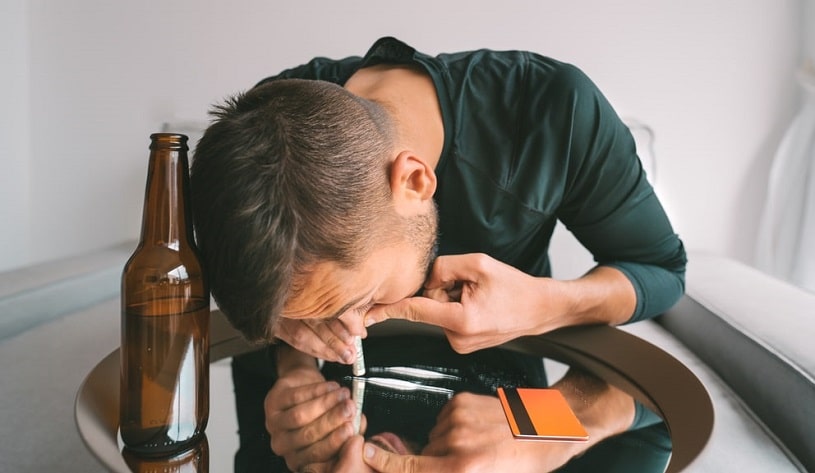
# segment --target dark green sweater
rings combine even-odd
[[[285,78],[319,79],[342,84],[359,68],[380,63],[418,64],[426,70],[435,84],[442,112],[445,138],[443,151],[436,171],[439,186],[435,197],[440,213],[440,254],[482,252],[537,277],[551,275],[548,247],[556,221],[561,220],[601,265],[617,267],[630,279],[637,292],[637,305],[632,321],[659,315],[677,301],[684,289],[685,251],[642,169],[631,134],[596,86],[577,67],[529,52],[484,50],[428,56],[393,38],[381,38],[364,57],[351,57],[339,60],[318,58],[263,81]]]

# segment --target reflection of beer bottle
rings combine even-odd
[[[120,426],[122,439],[127,447],[137,452],[153,454],[165,454],[179,450],[199,437],[206,427],[209,411],[209,292],[194,244],[189,198],[189,180],[186,135],[161,133],[151,135],[150,156],[145,197],[142,230],[139,245],[124,267],[122,283]]]
[[[137,473],[209,473],[209,448],[207,439],[205,435],[186,450],[163,456],[148,456],[140,455],[126,448],[121,452],[125,462],[131,471]]]

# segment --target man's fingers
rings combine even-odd
[[[375,306],[366,315],[365,324],[368,326],[389,319],[402,319],[415,322],[421,322],[438,326],[457,332],[465,321],[463,315],[463,306],[457,302],[441,302],[424,297],[411,297],[392,304]]]
[[[339,459],[332,470],[333,472],[352,473],[363,473],[370,470],[362,461],[360,453],[362,451],[364,439],[361,435],[355,435],[346,441],[339,455]]]
[[[269,419],[269,424],[274,423],[275,430],[291,430],[303,428],[308,425],[318,423],[327,429],[335,427],[340,421],[331,421],[332,417],[346,418],[352,418],[355,407],[346,388],[342,388],[327,393],[321,396],[299,404],[295,407],[281,411],[275,415],[273,419]],[[311,438],[312,442],[318,438]]]
[[[401,455],[387,451],[371,443],[366,442],[363,449],[363,456],[366,463],[376,471],[382,473],[410,473],[437,472],[448,471],[444,464],[443,458],[435,457],[408,455]]]
[[[353,361],[353,339],[342,324],[327,324],[323,321],[307,323],[301,320],[281,318],[276,330],[275,335],[293,347],[312,356],[328,361],[349,363]]]
[[[297,450],[293,453],[285,456],[287,466],[293,471],[298,471],[305,465],[316,463],[322,463],[334,459],[335,457],[347,440],[354,436],[353,428],[350,423],[344,423],[340,427],[329,433],[326,437],[319,441]]]
[[[305,385],[285,388],[288,390],[283,394],[277,394],[271,389],[265,398],[265,405],[267,413],[286,410],[321,397],[329,393],[340,390],[341,386],[336,381],[321,381]],[[344,393],[339,392],[335,393],[338,396],[347,396],[347,388]],[[285,379],[280,382],[286,383]]]
[[[312,328],[300,320],[281,318],[276,328],[275,336],[279,338],[299,351],[306,353],[317,358],[326,359],[331,359],[332,356],[336,356],[330,348],[320,340],[319,336],[312,330]]]
[[[477,282],[482,274],[489,271],[489,265],[493,260],[488,255],[480,253],[440,256],[434,262],[432,270],[424,285],[425,289],[439,289],[437,288],[449,289],[454,282],[461,281],[468,281]]]
[[[325,321],[320,320],[306,322],[322,343],[330,350],[331,354],[329,358],[320,357],[328,361],[342,362],[348,364],[352,363],[355,358],[355,354],[353,344],[353,337],[342,322],[338,320]]]

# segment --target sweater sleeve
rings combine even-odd
[[[671,224],[641,165],[631,133],[594,84],[581,72],[572,66],[567,66],[558,75],[551,86],[556,92],[549,97],[558,97],[555,109],[565,122],[565,130],[561,137],[567,149],[564,195],[557,216],[575,236],[593,255],[598,264],[617,268],[627,276],[636,290],[637,304],[629,322],[649,318],[660,314],[672,306],[684,292],[686,254],[682,243]]]

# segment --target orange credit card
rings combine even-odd
[[[502,405],[511,430],[515,438],[530,440],[573,441],[582,442],[589,440],[588,434],[570,407],[560,391],[556,389],[540,388],[506,388],[498,387],[497,393]]]

